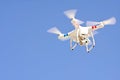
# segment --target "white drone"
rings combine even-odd
[[[86,47],[86,51],[89,53],[95,46],[94,31],[100,29],[104,27],[104,25],[112,25],[116,23],[116,21],[115,17],[113,17],[109,19],[99,22],[87,21],[86,25],[88,26],[86,27],[84,27],[80,25],[84,23],[84,22],[75,18],[75,17],[77,10],[72,9],[74,10],[69,10],[64,12],[65,15],[70,19],[71,19],[71,23],[72,23],[75,29],[71,31],[66,34],[61,33],[56,27],[54,27],[48,30],[48,32],[53,33],[58,35],[58,39],[62,40],[66,40],[70,39],[70,49],[73,50],[74,50],[74,49],[77,45],[84,46]],[[73,42],[75,43],[73,46]],[[92,39],[92,43],[91,41]]]

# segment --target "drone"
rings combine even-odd
[[[83,21],[75,18],[77,10],[75,9],[71,9],[73,10],[68,10],[63,13],[70,19],[73,26],[74,26],[74,30],[71,31],[66,34],[61,33],[61,31],[56,27],[50,28],[47,32],[56,34],[58,35],[58,39],[61,40],[66,40],[70,39],[70,49],[73,50],[75,49],[77,45],[84,46],[85,46],[87,52],[89,53],[95,46],[95,38],[94,40],[95,31],[99,29],[104,28],[105,25],[112,25],[116,23],[116,21],[115,17],[112,17],[106,20],[101,21],[99,22],[91,21],[87,21],[86,23],[86,27],[80,25],[84,23]]]

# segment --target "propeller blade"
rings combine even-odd
[[[75,21],[79,24],[83,24],[84,22],[78,19],[75,19]]]
[[[64,14],[70,19],[74,18],[72,19],[74,19],[77,11],[76,9],[72,9],[72,10],[65,11]]]
[[[112,25],[116,23],[116,19],[117,18],[113,17],[112,18],[102,21],[104,25]]]
[[[86,26],[91,26],[96,25],[101,23],[99,22],[91,21],[87,21],[86,24]]]
[[[57,34],[59,35],[62,34],[56,27],[54,27],[50,29],[46,32]]]
[[[68,17],[68,18],[73,20],[74,21],[75,21],[79,24],[83,24],[84,22],[80,20],[75,18],[77,10],[75,9],[71,9],[73,10],[68,10],[63,13]]]
[[[114,17],[110,18],[106,20],[100,22],[88,21],[87,21],[86,25],[89,26],[91,26],[99,24],[102,22],[104,25],[112,25],[116,23],[116,19],[117,18]]]

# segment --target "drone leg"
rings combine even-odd
[[[90,51],[95,47],[95,40],[92,32],[91,31],[92,41],[93,41],[92,46],[87,50]]]
[[[70,39],[70,49],[73,50],[74,50],[74,48],[79,44],[75,43],[73,47],[72,45],[72,39]]]
[[[72,41],[74,40],[70,39],[70,49],[73,50],[74,50],[74,48],[78,45],[77,41],[74,45],[73,47],[72,45]],[[79,28],[77,31],[77,37],[76,38],[78,42],[79,40],[78,38],[79,34]]]
[[[95,47],[93,45],[87,50],[90,51]]]
[[[86,43],[86,51],[89,53],[88,45]]]
[[[79,28],[77,31],[77,41],[79,41],[78,37],[79,35]]]
[[[91,33],[93,44],[93,48],[95,45],[95,41],[94,36],[92,31]]]

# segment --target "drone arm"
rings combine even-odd
[[[76,28],[79,28],[79,23],[77,23],[77,20],[76,22],[73,18],[71,21],[72,25]]]
[[[103,22],[99,22],[101,23],[98,25],[91,26],[92,30],[97,30],[103,28],[104,26]]]
[[[70,38],[68,33],[66,34],[62,34],[58,35],[58,39],[64,41],[64,40],[68,40]]]

